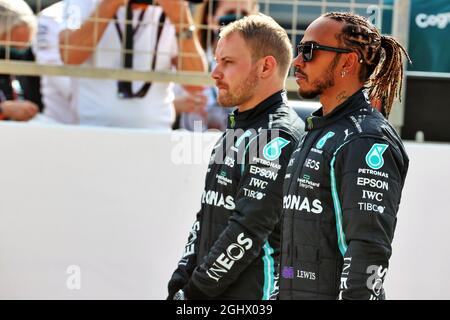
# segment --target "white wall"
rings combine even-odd
[[[187,133],[161,134],[142,130],[106,129],[10,124],[0,125],[0,267],[0,299],[164,299],[166,295],[166,284],[179,258],[199,204],[209,153],[219,134],[194,135]],[[445,236],[449,229],[450,221],[446,198],[450,197],[447,184],[450,179],[450,145],[420,145],[408,143],[407,148],[412,160],[399,214],[393,255],[386,283],[388,298],[409,299],[450,298],[450,278],[445,276],[450,267],[450,242]],[[66,269],[73,264],[79,268],[69,274]],[[77,285],[76,279],[81,279],[79,290],[69,288]]]
[[[393,245],[393,252],[390,262],[390,266],[386,281],[387,299],[450,299],[450,211],[449,207],[450,199],[450,144],[423,144],[407,143],[406,148],[411,161],[402,197]]]
[[[12,298],[111,299],[158,299],[166,297],[166,284],[179,259],[200,202],[206,168],[206,164],[188,165],[175,165],[170,155],[179,149],[181,143],[173,140],[181,135],[173,136],[155,133],[114,129],[85,129],[66,127],[42,127],[10,124],[0,126],[0,198],[0,298]],[[66,283],[69,276],[66,271],[71,264],[81,267],[81,290],[68,290]],[[197,139],[190,150],[198,155],[203,143]],[[218,134],[209,134],[209,140],[215,142]]]

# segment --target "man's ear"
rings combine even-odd
[[[267,78],[271,76],[277,69],[277,63],[276,59],[272,56],[267,56],[263,58],[261,76],[262,79]]]
[[[347,54],[345,54],[345,58],[344,63],[342,66],[342,70],[340,70],[346,74],[352,74],[356,73],[359,69],[359,65],[360,65],[359,61],[359,57],[357,53],[355,52],[351,52]]]

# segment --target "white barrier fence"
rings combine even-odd
[[[139,130],[107,129],[9,124],[1,124],[0,129],[1,170],[0,182],[0,299],[164,299],[166,295],[166,284],[180,257],[192,223],[199,207],[209,153],[219,134],[194,135],[189,133],[162,134]],[[394,243],[394,251],[386,283],[388,299],[450,299],[450,279],[446,274],[450,267],[450,243],[445,236],[450,226],[447,183],[450,179],[450,145],[436,145],[407,143],[411,164],[403,196]]]

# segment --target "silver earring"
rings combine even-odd
[[[341,75],[342,78],[345,77],[346,73],[347,72],[343,71],[342,70]]]

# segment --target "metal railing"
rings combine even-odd
[[[347,11],[354,12],[367,17],[381,29],[383,22],[383,13],[387,13],[393,17],[394,36],[405,42],[408,37],[407,23],[409,6],[409,0],[396,0],[394,6],[385,4],[383,0],[343,0],[339,1],[327,0],[306,1],[298,0],[258,0],[259,11],[271,16],[285,28],[290,38],[294,49],[309,23],[323,13],[330,11]],[[208,73],[189,72],[176,70],[166,71],[141,71],[126,69],[109,69],[86,66],[54,65],[31,62],[11,60],[6,53],[6,59],[0,61],[0,73],[22,75],[45,75],[100,78],[105,79],[171,82],[192,85],[212,85],[213,83]],[[396,113],[391,120],[398,129],[403,123],[403,104],[395,107]],[[36,0],[27,0],[37,12],[54,1]],[[291,72],[286,84],[288,91],[297,91],[297,86]],[[213,26],[197,24],[197,28],[205,28],[209,30],[208,41],[210,45],[213,38]],[[6,47],[7,54],[10,47],[16,44],[9,41],[0,41],[0,44]],[[195,13],[195,6],[191,6],[193,13]],[[39,48],[39,42],[34,46]],[[392,33],[389,29],[387,33]],[[184,55],[183,51],[179,55]],[[123,54],[123,51],[118,53]]]
[[[281,24],[286,30],[294,47],[304,32],[307,25],[322,13],[333,10],[345,10],[368,16],[376,25],[381,27],[383,11],[393,11],[393,6],[384,4],[383,0],[349,0],[345,1],[319,0],[315,1],[287,0],[258,0],[259,11],[271,16]],[[77,77],[87,77],[124,80],[132,80],[174,82],[185,84],[208,85],[212,84],[208,73],[195,73],[183,71],[139,71],[127,69],[107,69],[85,66],[76,67],[65,65],[60,66],[13,60],[9,59],[7,54],[6,60],[0,60],[0,72],[9,74],[32,75],[61,75]],[[29,5],[35,3],[33,7],[38,11],[56,1],[34,0],[28,0]],[[289,77],[287,84],[287,90],[296,90],[296,85],[293,79]],[[211,33],[208,37],[211,42],[213,30],[211,25],[197,25],[198,28],[206,28]],[[7,53],[9,47],[17,44],[10,41],[0,41],[6,48]],[[79,50],[91,50],[91,48],[75,47]],[[394,16],[402,16],[397,12]],[[136,50],[135,53],[143,53]],[[115,50],[113,49],[101,49],[105,50]],[[74,47],[67,48],[74,49]]]

